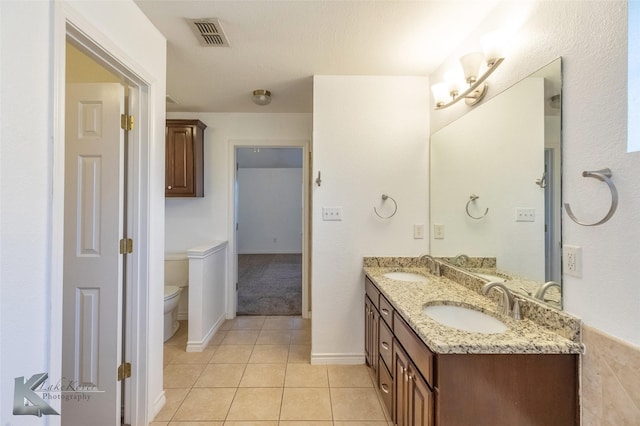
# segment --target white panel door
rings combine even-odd
[[[67,387],[62,399],[62,424],[66,426],[120,425],[120,385],[117,379],[117,371],[121,358],[122,309],[121,305],[122,257],[119,253],[119,242],[123,232],[123,163],[124,133],[120,126],[120,118],[124,110],[124,87],[117,83],[102,84],[67,84],[66,96],[64,265],[63,340],[63,385],[70,385],[75,391]]]

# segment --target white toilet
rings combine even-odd
[[[177,309],[182,289],[180,287],[171,285],[164,285],[164,341],[166,341],[172,337],[178,329],[180,325],[177,319],[178,310]]]

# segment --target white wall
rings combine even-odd
[[[530,78],[521,82],[490,102],[484,104],[431,136],[431,191],[430,208],[432,223],[445,226],[444,239],[431,239],[431,253],[438,256],[455,256],[462,253],[472,256],[496,256],[498,268],[532,280],[545,281],[544,213],[544,190],[534,184],[544,171],[544,81],[540,78]],[[535,209],[535,222],[516,222],[516,208]],[[466,211],[471,193],[477,195],[478,199],[468,205],[470,214],[481,219],[470,218]]]
[[[239,168],[238,173],[238,221],[239,225],[237,247],[238,253],[248,254],[267,253],[302,253],[302,168]]]
[[[2,344],[0,372],[0,423],[5,424],[19,420],[24,425],[44,424],[43,419],[29,416],[17,417],[12,416],[14,378],[48,371],[49,326],[49,311],[48,296],[50,280],[49,271],[51,188],[50,153],[52,109],[49,96],[52,92],[50,55],[49,46],[52,32],[50,7],[49,3],[15,2],[1,1],[0,6],[0,44],[3,58],[0,71],[0,97],[2,104],[0,139],[0,171],[1,239],[0,284],[2,289],[0,327]],[[33,31],[25,32],[23,25],[27,20],[34,25]]]
[[[563,244],[582,246],[583,262],[582,278],[563,276],[565,310],[582,318],[585,323],[635,345],[640,345],[640,287],[637,283],[640,272],[640,228],[637,224],[640,207],[640,193],[636,187],[640,177],[640,153],[627,153],[627,1],[577,2],[558,2],[536,1],[527,7],[519,2],[505,2],[478,30],[431,78],[435,82],[461,53],[477,47],[474,41],[482,32],[516,22],[520,24],[517,33],[512,37],[507,59],[490,78],[489,98],[493,96],[559,56],[563,56],[563,200],[570,203],[574,212],[584,221],[597,221],[607,212],[611,198],[606,185],[594,179],[586,179],[581,176],[582,171],[610,167],[620,196],[620,204],[616,213],[608,223],[595,227],[581,227],[563,215]],[[469,110],[464,104],[441,111],[431,110],[432,133]]]
[[[55,8],[66,3],[45,1],[20,2],[2,1],[0,5],[0,42],[3,60],[1,66],[0,90],[2,110],[0,137],[1,143],[1,207],[2,252],[0,263],[2,290],[0,328],[3,349],[0,370],[0,424],[41,425],[49,420],[55,423],[59,418],[16,417],[12,415],[13,377],[49,371],[49,353],[61,343],[51,341],[51,311],[61,307],[51,307],[52,251],[55,243],[52,239],[52,189],[58,184],[53,178],[52,152],[57,133],[54,127],[53,59]],[[152,106],[151,116],[158,126],[151,129],[150,154],[151,177],[149,230],[151,245],[149,252],[149,282],[162,282],[163,242],[164,236],[161,185],[164,180],[164,111],[165,41],[132,1],[108,2],[84,2],[74,3],[72,9],[75,16],[92,26],[98,32],[109,35],[109,43],[118,47],[128,60],[135,59],[133,68],[153,78],[153,98],[159,101]],[[152,301],[148,315],[159,320],[149,322],[148,341],[152,351],[148,366],[150,372],[146,385],[150,405],[162,392],[162,288],[150,288],[149,297]],[[25,32],[24,22],[34,26]]]
[[[364,280],[361,261],[364,256],[414,256],[427,252],[428,233],[422,240],[413,240],[413,223],[428,224],[428,140],[429,118],[428,79],[421,77],[321,76],[314,76],[313,172],[322,172],[322,186],[313,185],[312,278],[312,361],[316,363],[364,362],[363,308]],[[374,213],[373,206],[386,213],[389,205],[381,205],[381,194],[393,196],[399,205],[396,215],[388,220],[379,219]],[[343,221],[322,221],[322,207],[336,207],[343,208]]]
[[[165,227],[166,233],[165,252],[185,252],[192,247],[214,240],[229,240],[229,215],[231,211],[229,204],[229,186],[235,172],[229,165],[229,140],[253,140],[257,141],[302,139],[308,141],[311,137],[311,114],[229,113],[170,113],[169,118],[188,118],[199,119],[208,126],[204,133],[204,153],[205,157],[204,168],[204,198],[166,198],[165,203]],[[233,253],[234,247],[228,249]]]

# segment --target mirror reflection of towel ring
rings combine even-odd
[[[383,219],[389,219],[395,215],[397,211],[397,204],[395,200],[391,197],[385,194],[382,194],[382,200],[385,201],[389,198],[394,204],[394,209],[392,213],[388,216],[382,216],[377,210],[375,206],[374,207],[374,211],[377,216]]]
[[[616,210],[618,205],[618,193],[616,188],[611,179],[612,175],[612,171],[608,168],[607,168],[595,171],[584,171],[582,174],[583,177],[588,177],[595,178],[607,184],[611,193],[611,204],[608,213],[600,220],[594,223],[585,223],[577,219],[573,213],[568,202],[563,204],[567,213],[571,220],[580,225],[585,226],[595,226],[600,225],[608,221],[612,217]]]
[[[471,202],[475,202],[480,197],[474,194],[470,194],[469,200],[466,205],[466,212],[469,217],[475,220],[479,220],[483,218],[487,215],[489,209],[487,207],[483,215],[478,217],[473,216],[469,211],[469,206]]]

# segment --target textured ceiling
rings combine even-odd
[[[312,112],[312,78],[313,74],[336,75],[429,75],[495,6],[496,0],[378,1],[250,1],[136,0],[137,4],[168,40],[167,73],[167,94],[176,100],[178,104],[167,104],[167,111],[212,112]],[[185,18],[218,18],[230,42],[230,47],[201,47]],[[250,102],[253,89],[269,89],[272,93],[271,105],[260,107]]]

